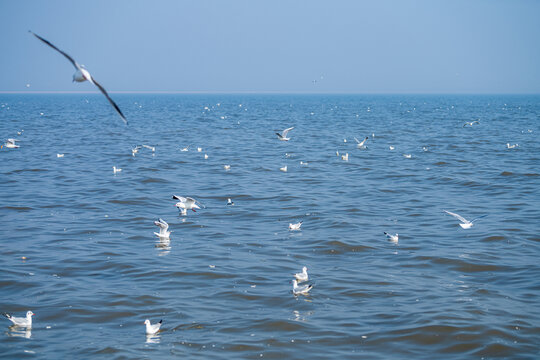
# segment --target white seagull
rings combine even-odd
[[[15,317],[9,314],[5,313],[4,316],[11,321],[14,325],[24,327],[31,327],[32,325],[32,317],[34,314],[32,311],[28,311],[25,318],[21,317]]]
[[[7,139],[5,144],[2,145],[2,147],[5,146],[7,148],[19,148],[20,146],[16,144],[16,140],[17,142],[18,140],[10,138],[8,139]]]
[[[144,145],[143,143],[142,147],[144,147],[152,151],[153,152],[155,152],[155,147],[147,145]]]
[[[295,278],[293,281],[292,279],[293,285],[293,294],[296,295],[308,295],[309,291],[312,289],[313,285],[309,284],[298,286],[297,280]]]
[[[368,139],[367,135],[364,139],[365,140],[359,141],[355,136],[354,138],[357,143],[357,148],[361,148],[364,149],[365,147],[365,143]]]
[[[393,150],[396,148],[394,146],[390,145],[389,148],[389,150]]]
[[[300,230],[301,226],[303,222],[304,221],[301,221],[295,224],[289,223],[289,230],[296,231],[296,230]]]
[[[281,167],[279,170],[283,172],[287,172],[287,166],[283,166],[285,167]]]
[[[471,122],[467,122],[462,126],[464,127],[469,126],[473,126],[474,124],[478,124],[481,122],[478,120],[476,120]]]
[[[291,139],[287,137],[288,132],[293,129],[295,128],[293,127],[291,127],[284,130],[283,130],[281,134],[280,133],[276,133],[277,137],[278,135],[279,140],[284,141],[288,141]]]
[[[463,229],[467,229],[472,227],[474,222],[475,221],[488,215],[483,215],[474,219],[470,221],[467,220],[461,216],[455,213],[454,213],[444,210],[447,214],[454,216],[456,218],[462,222],[459,224]]]
[[[146,326],[146,334],[151,335],[155,334],[159,331],[162,324],[162,320],[161,319],[158,323],[152,324],[151,324],[149,319],[146,319],[144,323]]]
[[[410,154],[403,154],[404,157],[408,159],[411,159],[412,157],[412,155]]]
[[[174,205],[182,212],[182,215],[186,215],[187,210],[191,210],[196,213],[196,209],[201,209],[200,205],[204,207],[204,205],[203,205],[194,199],[190,197],[184,197],[173,195],[172,198],[180,201]]]
[[[170,235],[170,233],[168,230],[169,226],[168,223],[163,220],[164,219],[159,218],[158,221],[154,221],[154,224],[160,228],[160,229],[159,233],[154,232],[154,234],[160,238],[163,238],[168,239]]]
[[[297,273],[296,272],[295,277],[298,282],[299,283],[304,282],[309,280],[308,274],[307,271],[307,267],[304,266],[301,273]]]
[[[122,171],[122,169],[120,168],[115,167],[117,166],[113,166],[113,173],[115,174]]]
[[[132,156],[135,156],[142,147],[143,146],[138,145],[136,146],[133,148],[132,148],[131,152],[132,150]]]
[[[518,145],[518,144],[509,145],[511,144],[509,143],[506,144],[507,149],[513,149],[519,146]]]
[[[341,155],[341,159],[344,161],[348,161],[349,157],[349,155],[347,152],[345,155]]]
[[[190,150],[189,149],[190,145],[186,146],[186,147],[181,149],[182,152],[186,152]]]
[[[98,88],[103,94],[121,117],[125,124],[127,124],[127,120],[116,103],[112,99],[108,94],[106,90],[96,81],[84,67],[84,65],[80,65],[72,58],[66,53],[61,50],[47,40],[34,33],[31,31],[29,32],[34,35],[34,36],[60,53],[69,60],[76,69],[76,71],[73,76],[73,81],[80,82],[88,81],[98,87]]]
[[[230,199],[232,198],[228,198],[227,205],[229,206],[233,206],[234,204],[234,202]]]
[[[57,158],[63,158],[64,156],[63,152],[62,154],[58,153],[57,153]]]
[[[390,234],[386,232],[384,232],[384,233],[389,241],[393,242],[394,243],[398,243],[399,237],[397,233],[394,235]]]

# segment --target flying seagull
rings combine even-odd
[[[295,128],[293,127],[291,127],[284,130],[283,130],[281,134],[276,132],[276,134],[281,141],[287,141],[291,139],[287,137],[288,132],[293,129]]]
[[[357,148],[362,148],[363,150],[366,146],[364,145],[365,143],[368,139],[368,137],[366,137],[361,141],[359,141],[355,136],[354,138],[357,143]]]
[[[203,208],[205,207],[201,203],[194,199],[190,197],[185,197],[173,195],[172,198],[180,201],[174,205],[181,211],[182,215],[186,215],[187,214],[187,210],[191,210],[196,213],[196,209],[201,209],[200,204]]]
[[[60,53],[70,61],[76,69],[76,71],[73,75],[73,81],[80,82],[88,81],[98,87],[103,94],[121,117],[125,124],[127,124],[127,120],[116,103],[110,97],[105,89],[96,81],[84,67],[84,65],[80,65],[72,58],[66,53],[61,50],[47,40],[36,34],[31,31],[28,31],[33,35],[40,40],[54,49]]]
[[[160,238],[167,239],[169,238],[170,234],[170,233],[168,230],[169,226],[168,223],[163,220],[164,219],[159,218],[158,221],[154,221],[154,224],[160,228],[160,229],[159,233],[154,232],[154,234]]]
[[[453,213],[449,211],[444,210],[444,212],[455,217],[456,218],[462,222],[459,224],[463,229],[467,229],[472,227],[474,222],[475,221],[488,215],[483,215],[474,219],[470,221],[467,220],[461,216],[455,213]]]

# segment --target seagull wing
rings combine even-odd
[[[108,94],[106,90],[92,77],[90,78],[91,82],[96,85],[99,89],[105,96],[120,116],[126,125],[128,124],[127,120],[123,114],[118,106],[112,99]]]
[[[487,216],[487,214],[480,216],[472,220],[471,219],[471,223],[472,223],[479,219]]]
[[[181,202],[185,203],[189,200],[184,197],[173,195],[172,198],[180,201]]]
[[[461,222],[466,223],[470,223],[470,222],[461,216],[455,213],[453,213],[445,210],[443,211],[450,215],[451,215],[460,220]]]
[[[362,144],[361,143],[355,136],[354,139],[358,144]]]
[[[287,137],[288,132],[293,129],[295,128],[293,127],[289,127],[291,128],[288,128],[284,130],[283,129],[282,136],[283,137]]]
[[[28,31],[32,34],[37,38],[54,49],[60,53],[70,61],[77,70],[79,70],[80,69],[80,65],[71,57],[66,53],[58,48],[50,42],[47,40],[36,34],[31,31]]]

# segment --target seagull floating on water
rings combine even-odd
[[[62,154],[58,153],[57,153],[57,158],[63,158],[64,156],[63,152]]]
[[[509,143],[506,144],[507,149],[513,149],[519,146],[518,144],[509,145],[511,144]]]
[[[364,149],[365,147],[365,142],[370,138],[366,136],[364,139],[365,140],[359,141],[355,136],[354,138],[357,143],[357,148],[359,148]]]
[[[293,281],[292,279],[293,285],[293,294],[296,295],[308,295],[309,291],[313,288],[313,285],[309,284],[305,285],[301,285],[299,286],[296,279],[294,279]]]
[[[234,202],[230,199],[232,198],[228,198],[227,205],[229,206],[233,206],[234,204]]]
[[[224,165],[224,169],[227,171],[230,170],[231,166],[232,165]]]
[[[347,152],[345,155],[341,155],[341,159],[344,161],[348,161],[349,157],[349,155]]]
[[[404,157],[408,159],[411,159],[412,157],[412,155],[410,154],[403,154]]]
[[[5,144],[2,145],[2,147],[11,148],[19,148],[20,146],[16,144],[16,141],[20,141],[19,140],[11,138],[10,138],[8,139],[7,139]]]
[[[96,81],[84,67],[84,65],[80,65],[71,57],[66,53],[61,50],[47,40],[36,34],[31,31],[29,32],[43,42],[52,48],[60,53],[69,60],[76,69],[76,71],[73,76],[73,81],[80,82],[88,81],[98,87],[98,88],[103,94],[121,117],[125,124],[127,124],[127,120],[118,106],[112,99],[108,94],[106,90]]]
[[[206,154],[204,154],[204,159],[208,159],[208,155]]]
[[[386,235],[388,240],[395,243],[398,243],[399,237],[397,233],[394,235],[390,234],[386,232],[383,233]]]
[[[449,211],[444,210],[444,212],[455,217],[456,218],[462,222],[459,224],[463,229],[467,229],[472,227],[474,222],[475,221],[488,215],[483,215],[474,219],[470,221],[467,220],[461,216],[455,213],[453,213]]]
[[[389,150],[394,150],[395,148],[395,147],[390,145],[389,148]]]
[[[293,129],[295,128],[293,127],[291,127],[284,130],[283,130],[281,134],[280,133],[276,133],[277,137],[278,135],[279,140],[284,141],[288,141],[291,139],[287,137],[288,132]]]
[[[296,230],[300,230],[301,226],[303,222],[304,221],[301,221],[295,224],[289,223],[289,230],[295,231]]]
[[[295,277],[298,282],[299,283],[304,282],[309,280],[308,274],[307,272],[307,268],[308,267],[304,266],[301,273],[297,273],[296,272]]]
[[[31,311],[27,311],[26,316],[25,318],[21,317],[15,317],[9,314],[5,313],[4,316],[11,321],[14,325],[24,327],[31,327],[32,325],[32,316],[35,314]]]
[[[144,323],[146,326],[146,334],[151,335],[155,334],[159,331],[162,324],[162,320],[161,319],[158,323],[152,324],[151,324],[149,319],[146,319]]]
[[[287,172],[287,166],[283,166],[285,167],[281,167],[279,170],[283,172]]]
[[[169,226],[168,223],[163,220],[163,219],[160,218],[156,221],[154,221],[154,224],[160,228],[160,229],[159,233],[154,232],[154,234],[160,238],[164,238],[168,239],[170,235],[170,233],[168,230]]]
[[[113,173],[115,174],[122,171],[122,169],[120,168],[115,167],[117,166],[113,166]]]

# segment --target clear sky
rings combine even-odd
[[[92,84],[73,84],[70,79],[75,69],[65,58],[29,34],[31,30],[44,37],[86,66],[90,73],[110,91],[306,92],[347,93],[540,93],[540,0],[472,0],[468,1],[408,0],[355,1],[351,0],[155,0],[151,1],[119,0],[76,1],[72,0],[0,0],[0,91],[94,91]]]

